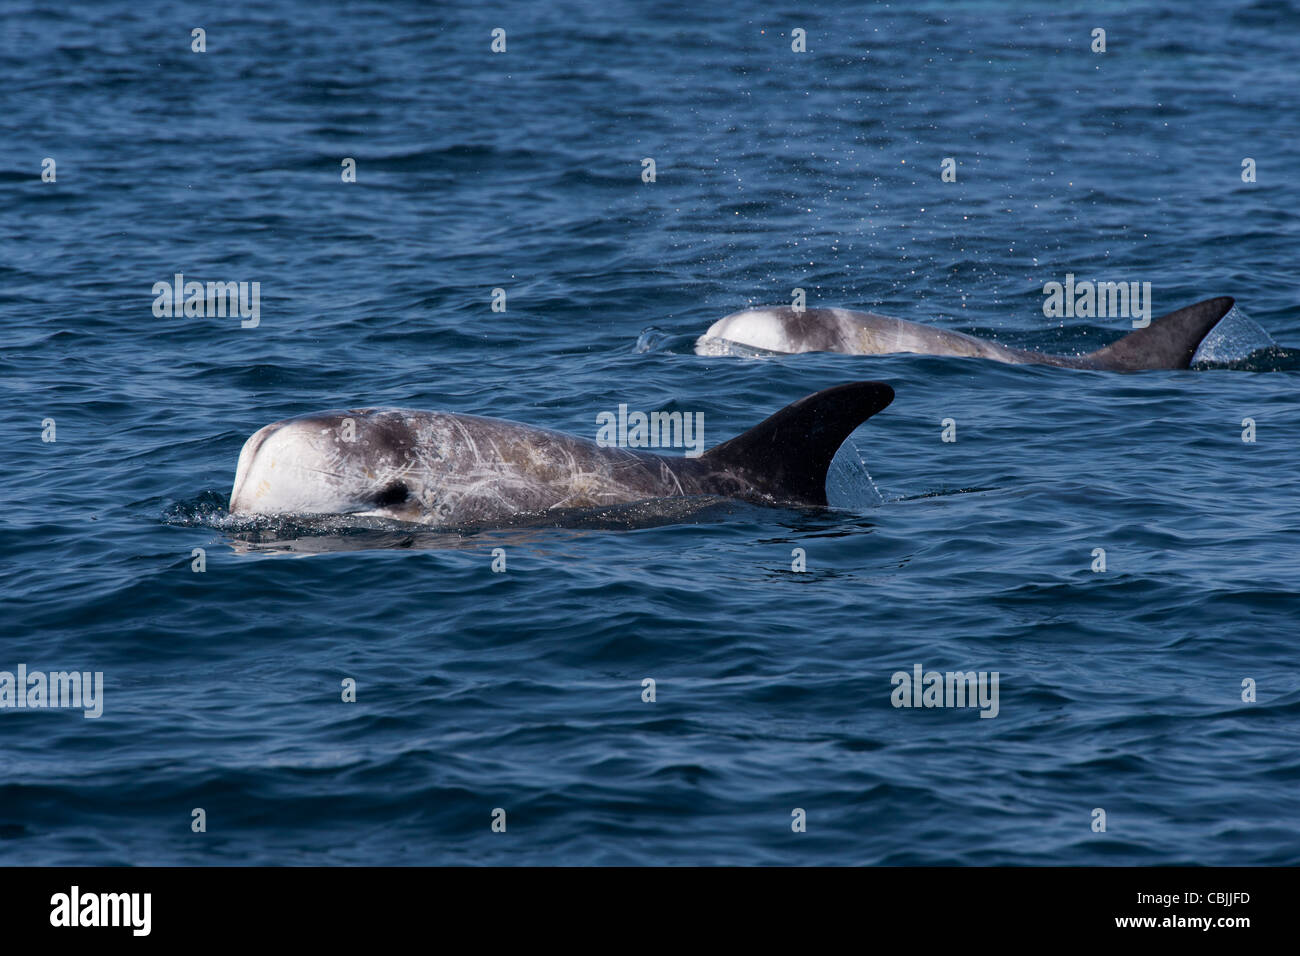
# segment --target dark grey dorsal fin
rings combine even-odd
[[[1085,356],[1104,368],[1123,370],[1188,368],[1202,340],[1233,307],[1234,299],[1225,295],[1203,301],[1156,318],[1148,327],[1132,332],[1112,344]]]
[[[794,402],[742,434],[709,450],[700,459],[712,468],[736,475],[776,501],[826,505],[825,480],[832,459],[845,440],[858,426],[892,402],[895,393],[888,384],[877,382],[857,382],[828,388]]]

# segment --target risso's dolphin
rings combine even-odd
[[[758,308],[734,313],[716,322],[696,343],[695,353],[705,355],[727,354],[731,343],[769,352],[792,353],[823,351],[863,355],[902,353],[986,358],[1012,364],[1040,364],[1074,368],[1128,370],[1188,368],[1202,340],[1233,307],[1235,299],[1225,296],[1206,300],[1170,313],[1096,351],[1076,356],[1047,354],[1012,348],[962,333],[935,328],[872,313],[836,308],[811,308],[798,311],[789,306]]]
[[[859,382],[832,387],[796,401],[744,433],[692,459],[599,445],[592,440],[509,421],[444,412],[384,408],[318,412],[264,426],[249,438],[241,449],[229,510],[236,515],[359,515],[454,527],[484,526],[525,514],[608,506],[674,496],[723,496],[772,505],[827,505],[825,479],[833,457],[850,432],[893,401],[893,388],[881,382]]]

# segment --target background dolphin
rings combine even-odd
[[[1040,364],[1076,368],[1128,370],[1188,368],[1201,341],[1234,306],[1234,299],[1226,296],[1209,299],[1157,318],[1147,328],[1140,329],[1099,350],[1079,356],[1062,356],[1011,348],[971,336],[867,312],[835,308],[813,308],[797,312],[790,307],[768,307],[737,312],[718,321],[697,341],[695,352],[706,355],[725,354],[729,342],[772,352],[793,353],[825,351],[864,355],[908,353],[981,357],[1012,364]]]
[[[496,523],[522,513],[607,506],[669,496],[721,495],[764,504],[826,505],[826,473],[838,448],[856,427],[893,401],[893,388],[881,382],[859,382],[832,387],[794,402],[753,428],[693,459],[598,445],[592,440],[503,420],[442,412],[388,408],[314,413],[265,426],[249,438],[241,451],[230,501],[231,514],[346,514],[386,517],[431,525],[472,526]]]

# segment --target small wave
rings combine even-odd
[[[210,528],[226,535],[237,553],[322,553],[340,551],[404,549],[435,550],[481,546],[483,536],[510,535],[516,541],[536,538],[534,533],[546,529],[631,531],[671,525],[725,520],[740,510],[760,507],[732,499],[716,496],[665,497],[603,507],[521,513],[489,526],[434,526],[369,515],[232,515],[227,511],[225,495],[210,489],[191,499],[169,505],[161,514],[165,525]]]
[[[1300,349],[1290,348],[1275,345],[1257,350],[1238,358],[1197,359],[1191,366],[1198,369],[1220,368],[1238,371],[1273,372],[1296,371],[1300,370]]]

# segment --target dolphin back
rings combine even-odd
[[[1232,297],[1222,296],[1203,301],[1156,318],[1147,327],[1128,334],[1110,345],[1081,357],[1099,367],[1118,370],[1167,369],[1188,369],[1201,342],[1235,305]]]
[[[698,461],[712,471],[740,479],[773,501],[825,506],[827,502],[825,487],[827,472],[838,449],[858,426],[893,402],[894,390],[883,382],[856,382],[825,389],[792,403],[744,433],[707,451]]]

